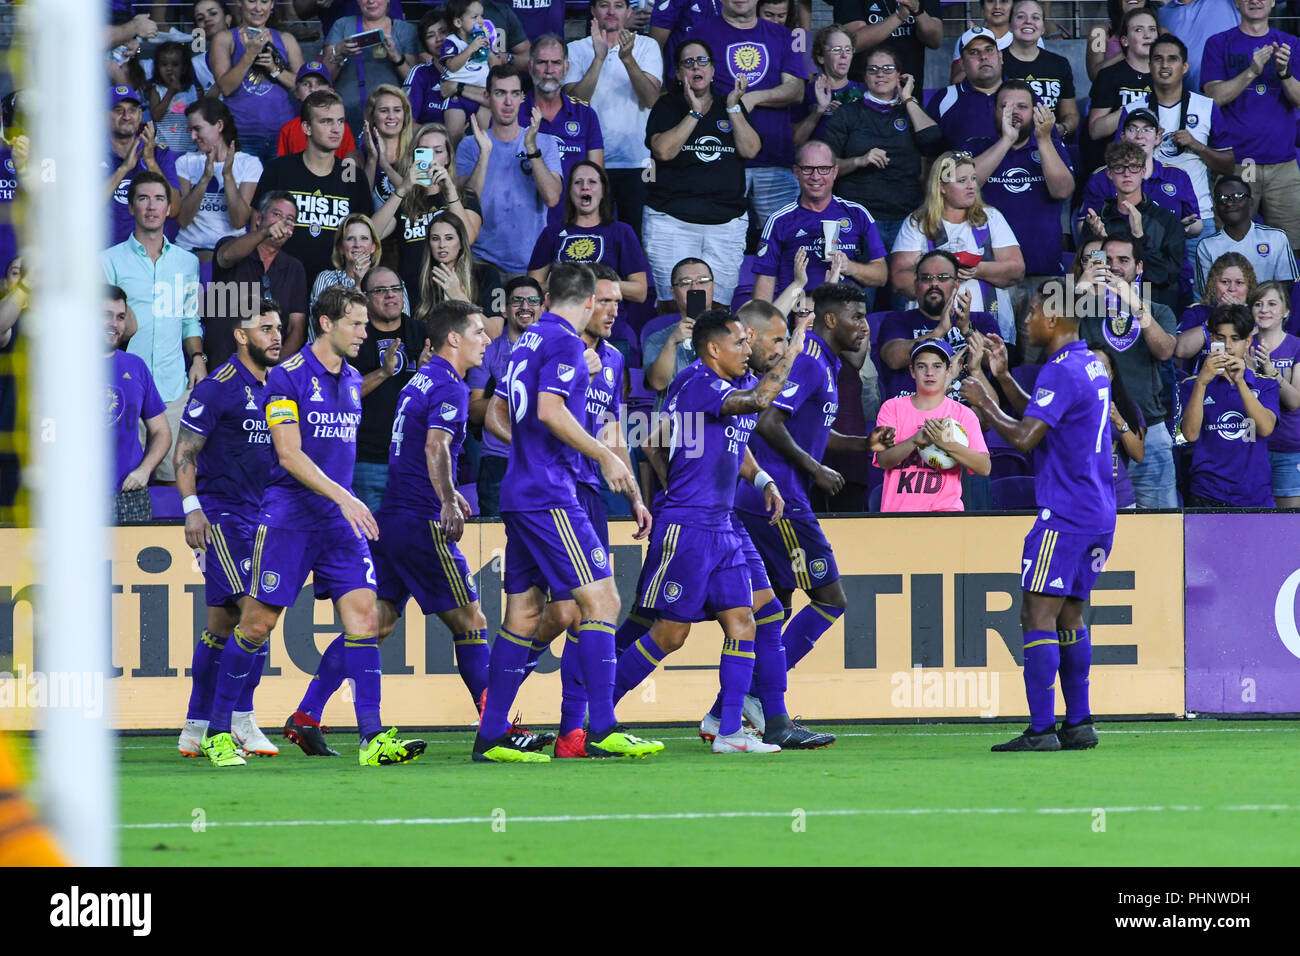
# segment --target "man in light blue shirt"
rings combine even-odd
[[[207,376],[206,357],[202,351],[202,332],[198,313],[199,263],[196,255],[168,242],[163,233],[172,188],[165,178],[148,170],[134,177],[127,200],[136,226],[130,237],[100,254],[106,281],[124,290],[137,325],[126,350],[144,360],[167,407],[167,416],[173,439],[179,432],[179,419],[192,386]],[[154,473],[155,479],[163,483],[174,480],[170,452]]]
[[[460,142],[456,155],[456,173],[460,187],[473,189],[481,198],[483,227],[472,249],[476,258],[493,264],[509,276],[525,273],[538,236],[546,225],[547,210],[563,201],[562,165],[558,138],[538,132],[542,117],[536,107],[526,129],[520,126],[519,110],[523,100],[522,74],[513,65],[505,64],[490,70],[487,90],[492,118],[490,128],[482,131],[472,117],[470,134]]]
[[[1185,89],[1201,91],[1201,60],[1206,41],[1212,36],[1238,26],[1242,18],[1233,0],[1168,0],[1156,11],[1160,26],[1179,38],[1187,46],[1189,68],[1184,80]]]

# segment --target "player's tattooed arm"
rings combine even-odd
[[[969,377],[963,381],[961,394],[963,401],[975,411],[982,421],[986,420],[1012,447],[1021,452],[1029,452],[1039,444],[1049,429],[1047,423],[1036,417],[1017,419],[1011,417],[1002,410],[987,389],[978,380]]]
[[[798,356],[802,354],[805,336],[814,316],[811,312],[797,322],[785,352],[780,361],[769,370],[753,388],[733,391],[724,398],[720,411],[723,417],[761,412],[767,408],[785,386],[791,369]]]
[[[182,425],[179,432],[173,459],[177,489],[183,499],[195,495],[197,490],[196,473],[197,456],[206,444],[207,438]],[[209,521],[200,507],[185,515],[184,533],[187,545],[195,551],[205,551],[209,538]]]

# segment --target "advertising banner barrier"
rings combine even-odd
[[[1202,713],[1300,713],[1300,634],[1297,629],[1297,592],[1300,587],[1300,551],[1284,544],[1300,535],[1300,514],[1190,514],[1185,517],[1186,553],[1186,604],[1187,710]]]
[[[1022,542],[1033,516],[971,516],[827,518],[822,525],[836,553],[848,602],[846,613],[789,676],[789,708],[807,719],[931,719],[1027,714],[1020,668],[1020,563]],[[1182,518],[1178,515],[1121,515],[1115,545],[1087,612],[1095,649],[1090,698],[1098,714],[1178,714],[1184,710]],[[119,528],[111,564],[115,726],[125,729],[179,729],[190,693],[188,665],[206,613],[199,562],[185,546],[181,527]],[[102,707],[102,691],[87,675],[42,675],[32,633],[33,582],[26,558],[31,543],[27,531],[0,530],[0,728],[29,729],[39,724],[39,708],[50,706]],[[477,719],[475,709],[455,669],[450,633],[436,617],[425,617],[412,602],[395,632],[382,647],[384,721],[405,726],[469,726]],[[339,631],[331,605],[313,600],[310,581],[271,635],[269,662],[255,700],[260,722],[270,732],[295,708],[323,650]],[[696,625],[685,647],[621,703],[619,717],[629,721],[691,721],[700,719],[716,695],[721,632],[716,623]],[[468,525],[461,545],[478,580],[490,639],[501,619],[504,527],[492,522]],[[543,725],[559,721],[558,659],[548,651],[518,697],[524,721]],[[611,557],[625,615],[632,603],[645,545],[632,540],[632,523],[611,523]],[[347,727],[355,723],[346,683],[327,708],[324,723]],[[796,613],[808,600],[801,592],[795,596]],[[83,595],[63,595],[59,600],[87,600]]]

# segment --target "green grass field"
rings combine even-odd
[[[987,748],[1019,730],[1011,725],[838,726],[840,741],[828,750],[757,757],[716,757],[686,728],[662,728],[666,752],[644,761],[554,761],[548,765],[515,766],[472,764],[470,732],[429,734],[429,751],[413,765],[364,770],[355,764],[356,740],[340,732],[331,738],[342,759],[309,759],[288,743],[279,756],[223,772],[174,752],[174,736],[122,738],[120,787],[121,861],[128,865],[630,865],[751,864],[804,865],[1300,865],[1300,800],[1293,771],[1300,726],[1291,722],[1204,721],[1104,724],[1099,749],[1081,753],[994,755]]]

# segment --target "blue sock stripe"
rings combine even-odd
[[[344,647],[373,647],[378,648],[378,636],[352,635],[344,634]]]
[[[663,651],[647,636],[639,639],[633,645],[651,664],[657,667],[665,655]]]
[[[544,640],[540,639],[534,639],[531,645],[532,650],[537,651],[539,654],[546,651],[549,647],[551,642],[548,640]]]
[[[843,615],[844,609],[837,606],[825,604],[815,601],[811,601],[809,606],[829,622],[833,624],[836,621]]]
[[[510,632],[503,627],[498,629],[498,637],[504,638],[509,642],[524,648],[532,649],[532,641]]]
[[[614,635],[616,628],[608,622],[596,620],[585,620],[580,622],[579,626],[579,630],[595,630],[604,631]]]
[[[239,647],[247,653],[252,654],[256,653],[261,645],[248,640],[237,625],[232,635]]]
[[[200,640],[205,645],[215,650],[219,650],[223,649],[228,638],[215,635],[205,628],[202,632]]]
[[[1046,645],[1055,645],[1060,643],[1057,638],[1045,638],[1023,644],[1023,648],[1026,650],[1036,647]]]
[[[459,639],[453,639],[454,646],[481,645],[485,645],[488,643],[483,636],[474,637],[467,636]],[[475,632],[481,635],[482,632]]]
[[[784,616],[783,612],[779,611],[767,616],[755,619],[756,626],[783,621]]]

